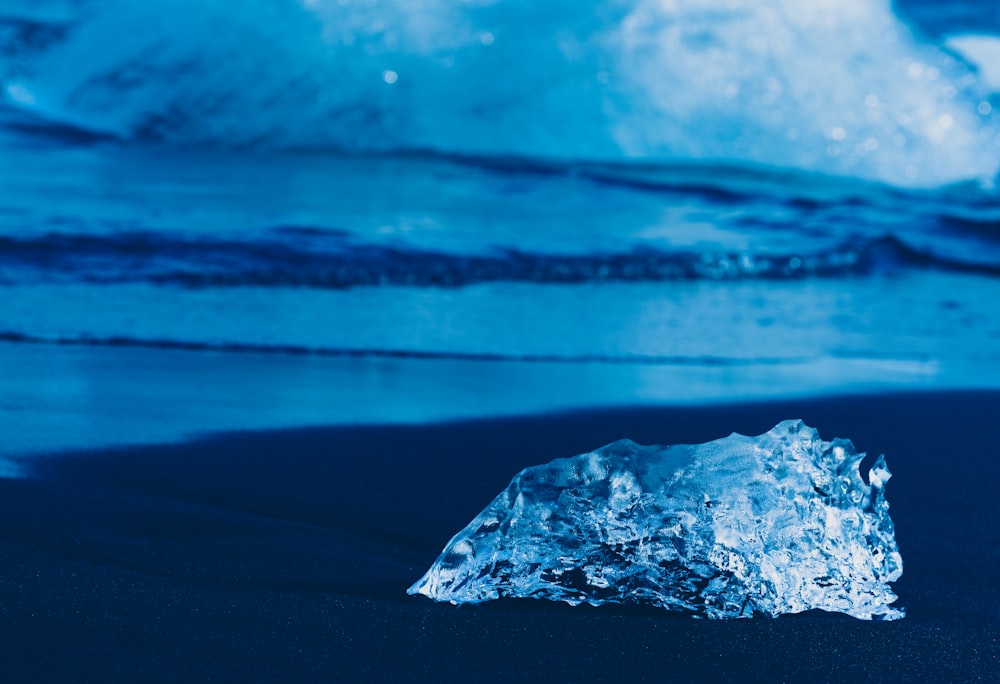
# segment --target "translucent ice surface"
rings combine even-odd
[[[759,437],[736,435],[699,445],[643,446],[624,439],[592,452],[523,470],[490,505],[450,541],[437,561],[408,592],[454,603],[475,603],[502,597],[530,597],[593,604],[647,604],[714,618],[770,616],[816,609],[845,613],[861,619],[899,619],[905,611],[890,606],[897,598],[888,585],[902,575],[902,563],[883,491],[890,474],[881,456],[870,469],[867,485],[859,473],[860,454],[848,440],[821,441],[817,431],[798,421],[785,421]]]

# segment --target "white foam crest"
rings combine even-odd
[[[996,92],[1000,92],[1000,37],[991,35],[971,34],[963,34],[948,37],[945,44],[948,48],[956,52],[968,62],[977,69],[983,83]]]
[[[406,148],[465,154],[494,154],[567,159],[669,161],[697,159],[794,168],[911,186],[933,186],[971,179],[989,182],[1000,168],[1000,128],[985,75],[941,47],[919,43],[892,13],[889,0],[609,0],[585,7],[572,0],[300,0],[294,3],[248,0],[235,12],[231,3],[205,0],[112,1],[93,6],[69,37],[43,53],[5,64],[4,89],[8,102],[65,121],[129,138],[151,136],[187,143],[371,150]]]
[[[997,171],[1000,154],[985,116],[975,106],[982,98],[975,76],[962,64],[934,46],[920,45],[894,16],[887,1],[857,0],[777,0],[767,3],[750,3],[739,0],[701,0],[697,3],[652,0],[637,7],[623,23],[620,39],[624,73],[631,77],[629,96],[618,118],[617,136],[624,150],[638,156],[661,150],[684,157],[732,159],[865,177],[905,185],[934,185],[970,177],[991,178]],[[668,123],[664,128],[635,123],[659,118]],[[639,100],[635,92],[646,95],[645,110],[629,106]]]

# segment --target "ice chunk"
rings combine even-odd
[[[897,598],[888,585],[903,573],[883,488],[890,475],[883,458],[876,460],[866,485],[859,472],[860,455],[847,440],[822,441],[816,431],[799,421],[785,421],[758,438],[738,435],[699,445],[643,446],[624,439],[590,453],[523,470],[490,505],[452,539],[428,572],[407,591],[440,601],[475,603],[502,597],[531,597],[591,604],[647,604],[715,618],[794,613],[812,609],[840,612],[864,619],[898,619],[905,611],[890,606]]]

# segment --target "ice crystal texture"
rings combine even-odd
[[[890,474],[881,456],[871,468],[867,484],[858,472],[862,457],[848,440],[821,441],[817,431],[798,421],[785,421],[759,437],[736,435],[699,445],[644,446],[623,439],[593,452],[522,470],[492,503],[450,541],[439,558],[409,592],[452,603],[475,603],[502,597],[531,597],[591,604],[647,604],[714,618],[772,616],[814,609],[846,613],[860,619],[898,619],[905,611],[890,606],[897,598],[888,585],[902,575],[902,565],[883,489]]]

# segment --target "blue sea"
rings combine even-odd
[[[698,404],[894,390],[1000,389],[1000,12],[997,1],[751,0],[465,0],[0,0],[0,457],[167,441],[220,431],[322,425],[414,423],[616,406]]]

